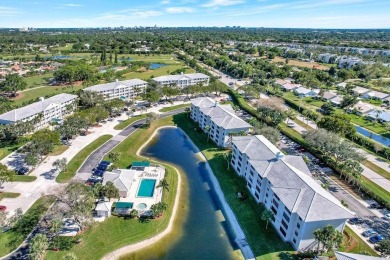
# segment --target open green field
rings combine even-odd
[[[129,79],[138,78],[143,80],[147,80],[151,78],[152,77],[156,77],[169,74],[175,70],[183,68],[183,65],[178,64],[176,65],[168,65],[157,69],[144,71],[145,72],[131,72],[124,75],[125,79]],[[195,72],[191,69],[186,69],[186,73],[190,73]]]
[[[53,78],[53,73],[47,73],[42,75],[38,75],[27,77],[24,78],[24,79],[27,84],[27,88],[32,88],[42,86],[46,86],[51,78]]]
[[[20,193],[6,192],[0,192],[0,201],[5,198],[16,198],[20,196]]]
[[[143,115],[138,115],[130,118],[121,122],[114,127],[115,130],[122,130],[124,129],[131,124],[136,121],[147,117],[147,114],[141,114]]]
[[[62,183],[70,181],[76,173],[77,169],[78,170],[85,160],[91,153],[102,145],[110,139],[112,138],[112,135],[102,135],[87,146],[75,155],[70,161],[67,166],[67,170],[63,172],[62,172],[57,176],[56,181]]]
[[[18,247],[32,230],[38,222],[42,215],[47,211],[50,206],[54,201],[54,196],[43,196],[34,203],[30,208],[23,216],[22,218],[26,220],[24,225],[19,228],[19,230],[15,230],[15,228],[10,229],[9,231],[0,233],[0,256],[3,256],[11,252]]]
[[[80,85],[80,86],[67,87],[51,86],[35,88],[20,92],[17,98],[13,100],[14,104],[18,105],[26,101],[32,100],[37,98],[46,96],[47,95],[54,95],[64,93],[70,93],[74,91],[76,91],[83,88],[84,87]]]
[[[186,104],[181,104],[173,106],[167,107],[165,107],[159,110],[159,112],[168,112],[182,108],[189,107],[192,105],[188,103]]]
[[[168,204],[168,210],[164,213],[162,217],[146,222],[142,222],[137,219],[125,219],[122,217],[113,216],[100,223],[97,223],[83,233],[78,237],[83,241],[79,244],[75,245],[71,250],[79,259],[100,259],[106,254],[116,249],[126,245],[135,243],[151,237],[159,233],[167,227],[171,216],[177,190],[178,181],[178,177],[173,167],[165,164],[167,171],[165,177],[170,185],[170,192],[163,192],[163,201]],[[127,168],[132,161],[146,160],[137,156],[136,153],[140,146],[146,141],[145,137],[149,136],[160,126],[174,124],[171,117],[153,122],[149,128],[140,128],[115,148],[114,151],[121,153],[120,159],[118,163],[120,168]],[[61,259],[68,252],[58,252],[48,251],[45,259]]]
[[[56,156],[60,155],[66,151],[69,147],[65,145],[56,145],[53,150],[49,155],[50,156]]]

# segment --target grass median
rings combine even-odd
[[[143,119],[147,117],[147,114],[141,114],[143,115],[138,115],[130,118],[121,122],[114,127],[115,130],[122,130],[129,126],[131,124],[138,120]]]
[[[341,245],[339,250],[343,252],[347,252],[359,254],[369,255],[374,256],[378,256],[377,252],[364,242],[350,227],[346,226],[344,230],[344,239],[342,244]]]
[[[168,204],[168,209],[160,218],[152,220],[146,223],[141,222],[137,219],[125,219],[122,217],[113,216],[100,223],[97,223],[90,228],[86,230],[79,237],[82,241],[82,243],[75,245],[70,251],[74,253],[79,259],[100,259],[106,254],[121,247],[147,239],[156,235],[164,230],[167,226],[171,217],[177,190],[178,181],[178,177],[173,167],[164,163],[167,171],[165,177],[170,185],[169,192],[163,192],[163,201]],[[134,161],[146,159],[136,155],[137,150],[142,146],[149,136],[159,127],[165,125],[173,125],[172,117],[164,118],[152,123],[149,128],[140,128],[112,150],[121,154],[118,164],[120,168],[126,168]],[[62,251],[58,252],[48,251],[46,255],[46,259],[61,259],[68,252]]]
[[[159,112],[168,112],[182,108],[189,107],[190,107],[191,104],[187,103],[188,104],[181,104],[173,106],[167,107],[165,107],[159,110]]]
[[[62,183],[70,181],[76,173],[76,172],[80,167],[89,155],[98,148],[110,139],[112,138],[112,135],[102,135],[94,141],[84,148],[74,156],[67,166],[67,170],[62,172],[57,176],[56,181]]]
[[[27,212],[23,215],[21,220],[12,228],[9,231],[0,233],[0,257],[6,255],[16,249],[33,229],[36,225],[40,219],[54,201],[54,196],[43,196],[34,203]]]
[[[20,193],[6,192],[0,192],[0,201],[5,198],[16,198],[20,196]]]

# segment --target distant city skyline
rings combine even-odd
[[[155,26],[179,27],[202,26],[216,26],[220,27],[229,26],[256,27],[291,28],[325,28],[329,29],[354,28],[390,28],[390,0],[322,0],[318,1],[308,0],[154,0],[146,1],[124,0],[60,0],[56,1],[40,0],[2,0],[0,4],[0,27],[7,28],[33,27],[38,28],[71,28],[82,27]]]

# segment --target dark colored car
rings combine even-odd
[[[371,229],[369,230],[367,230],[362,233],[363,236],[366,237],[370,237],[376,235],[377,235],[379,234],[375,231]]]
[[[107,165],[100,165],[94,170],[97,170],[106,171],[108,167]]]
[[[109,165],[112,163],[109,161],[102,161],[98,164],[101,165]]]
[[[372,237],[368,240],[372,243],[375,244],[385,239],[384,238],[382,235],[377,235]]]
[[[97,171],[94,171],[93,175],[101,177],[103,177],[104,173],[104,171],[99,170],[95,170]]]
[[[29,168],[25,167],[21,167],[23,168],[19,168],[17,171],[17,174],[20,175],[24,175],[29,172]]]
[[[348,220],[348,223],[353,224],[351,225],[357,224],[361,224],[365,221],[363,219],[359,218],[352,218]]]

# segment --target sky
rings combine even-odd
[[[0,0],[0,27],[7,28],[33,27],[38,28],[110,27],[123,26],[127,27],[140,26],[163,26],[176,27],[199,26],[232,26],[255,27],[290,28],[390,28],[390,0]]]

